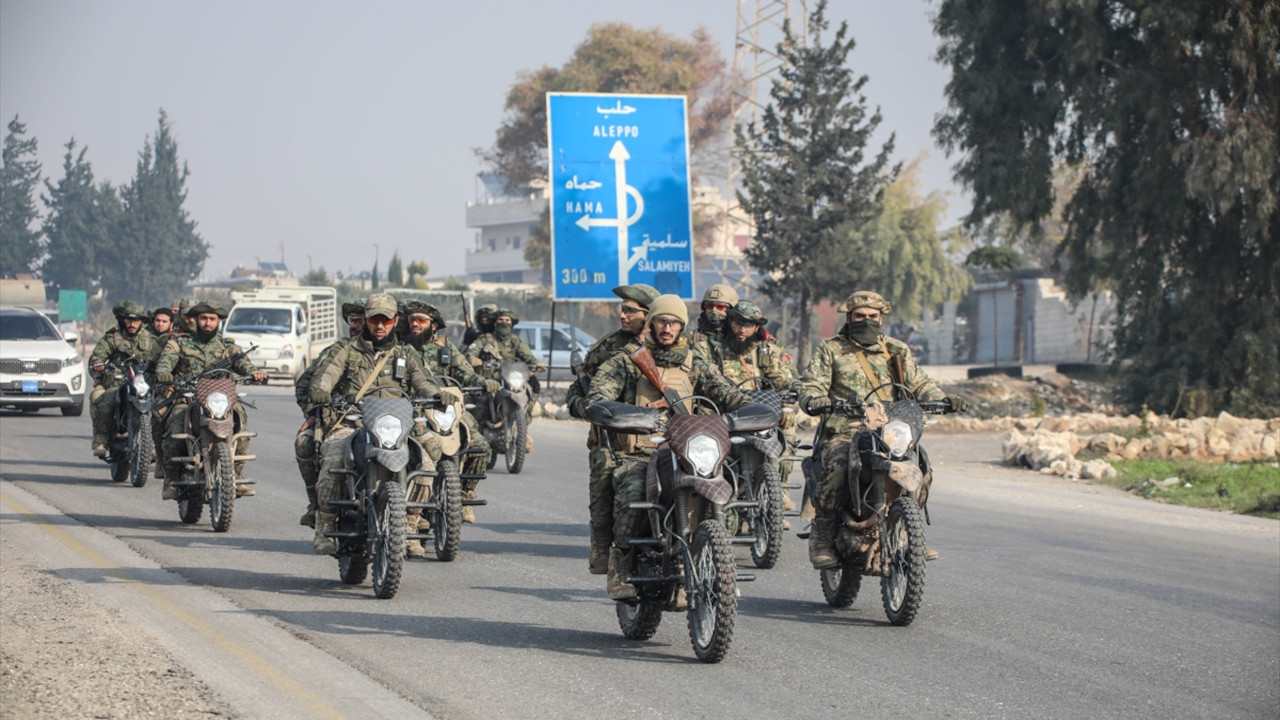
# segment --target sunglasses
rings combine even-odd
[[[714,311],[727,312],[730,306],[724,303],[707,303],[704,305],[704,309]]]
[[[630,306],[624,304],[620,306],[620,312],[625,315],[645,314],[646,312],[645,308]]]
[[[375,316],[371,317],[366,317],[365,320],[366,324],[381,326],[393,325],[397,322],[396,318],[388,318],[384,316]]]

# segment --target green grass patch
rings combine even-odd
[[[1280,465],[1274,462],[1232,463],[1214,463],[1173,460],[1110,460],[1118,473],[1116,477],[1093,481],[1114,486],[1159,501],[1194,507],[1223,510],[1235,513],[1280,519]],[[1177,477],[1177,482],[1164,483],[1167,479]]]

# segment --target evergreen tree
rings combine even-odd
[[[371,274],[371,290],[375,291],[379,289],[379,273],[377,260],[375,259]]]
[[[44,279],[56,288],[78,289],[94,292],[100,280],[99,256],[112,241],[121,215],[120,200],[114,187],[105,182],[96,186],[91,164],[85,160],[87,147],[76,153],[76,143],[73,137],[67,144],[63,167],[63,176],[56,186],[45,181],[46,194],[41,198],[48,212],[43,225],[46,255],[42,267]]]
[[[1208,401],[1209,411],[1273,415],[1280,400],[1280,220],[1280,6],[1264,0],[1201,0],[1055,2],[1048,0],[943,0],[934,24],[942,43],[938,56],[953,72],[946,91],[949,107],[936,123],[935,134],[946,147],[961,154],[955,175],[973,191],[972,227],[1002,214],[1015,226],[1036,232],[1054,206],[1053,172],[1061,164],[1081,166],[1080,182],[1065,206],[1066,230],[1058,249],[1066,260],[1068,288],[1078,298],[1100,283],[1115,289],[1119,316],[1114,357],[1132,405],[1174,412],[1190,392]]]
[[[111,301],[132,299],[146,306],[154,306],[184,294],[188,284],[199,276],[208,253],[208,246],[196,231],[196,225],[183,206],[186,198],[185,182],[190,173],[186,164],[179,162],[177,145],[166,113],[161,109],[155,137],[149,137],[139,155],[134,178],[122,191],[123,212],[112,242],[100,255],[101,283]]]
[[[865,154],[868,142],[881,121],[879,110],[869,113],[862,89],[869,77],[854,75],[845,62],[855,43],[843,22],[828,46],[822,46],[822,34],[830,26],[825,17],[826,2],[820,2],[808,20],[806,48],[787,22],[777,51],[783,62],[760,122],[735,128],[736,145],[742,159],[743,191],[738,193],[739,202],[755,224],[755,240],[744,252],[751,266],[765,278],[760,289],[779,304],[794,299],[801,306],[799,366],[807,365],[811,345],[809,308],[819,299],[840,299],[857,288],[848,281],[856,247],[847,229],[860,227],[880,213],[883,187],[897,175],[897,168],[888,166],[893,137],[869,160]]]
[[[402,262],[398,255],[398,248],[389,260],[386,278],[389,287],[404,287],[404,275]]]
[[[37,150],[37,138],[23,139],[27,128],[16,116],[10,123],[4,140],[0,173],[0,277],[31,271],[41,255],[40,233],[30,228],[38,217],[33,193],[40,181],[41,165],[35,158]]]

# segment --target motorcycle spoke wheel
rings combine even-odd
[[[504,457],[507,471],[512,474],[517,474],[521,472],[524,462],[526,453],[528,425],[524,410],[513,403],[507,417],[504,430],[506,450]]]
[[[390,599],[396,594],[400,583],[406,548],[406,512],[404,490],[398,481],[388,480],[382,483],[369,504],[369,523],[373,548],[372,557],[372,579],[375,596],[381,599]]]
[[[180,520],[185,524],[196,524],[202,516],[204,502],[203,489],[192,486],[179,487],[179,497],[177,501]],[[188,471],[182,471],[179,476],[185,479],[188,475]]]
[[[914,619],[922,600],[925,581],[925,558],[926,552],[923,515],[916,501],[909,497],[900,497],[891,507],[881,533],[882,552],[885,560],[885,572],[881,579],[882,598],[886,614],[893,625],[904,626],[910,624]]]
[[[340,579],[346,585],[359,585],[365,580],[368,574],[369,564],[368,559],[363,556],[343,555],[338,557]]]
[[[460,546],[460,533],[462,521],[462,491],[456,461],[450,459],[439,462],[439,476],[436,482],[435,496],[440,504],[439,509],[435,514],[436,518],[433,522],[434,549],[438,560],[451,563],[456,557]]]
[[[847,565],[842,565],[834,568],[826,569],[820,571],[822,589],[825,600],[830,606],[838,608],[846,608],[852,605],[856,598],[861,586],[862,575],[857,569]]]
[[[131,426],[130,431],[129,462],[129,475],[131,483],[134,487],[144,487],[151,473],[154,461],[154,451],[150,413],[141,415]]]
[[[759,506],[753,512],[751,531],[755,534],[755,541],[750,548],[753,561],[758,568],[769,569],[775,566],[780,555],[782,544],[783,506],[781,482],[777,467],[765,463],[756,470],[754,482],[755,499]]]
[[[722,523],[712,519],[701,522],[693,536],[686,572],[691,573],[691,590],[688,597],[688,625],[691,642],[699,660],[706,663],[719,663],[727,653],[732,640],[737,604],[736,569],[729,536]]]
[[[624,636],[631,640],[648,640],[656,633],[662,618],[662,611],[660,607],[642,600],[630,602],[616,602],[616,613],[620,628]]]
[[[210,521],[215,532],[225,532],[229,530],[232,520],[236,493],[234,479],[234,467],[231,457],[230,446],[224,442],[213,443],[209,457],[209,467],[205,470],[209,473],[208,484],[210,496]]]

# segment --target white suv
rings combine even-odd
[[[63,415],[78,416],[83,413],[87,376],[85,361],[74,347],[79,338],[76,332],[61,333],[43,313],[31,308],[0,308],[0,407],[16,408],[26,412],[35,412],[44,407],[59,407]]]

